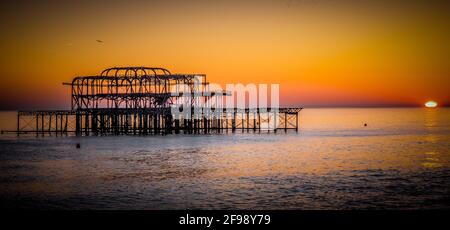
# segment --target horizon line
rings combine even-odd
[[[356,109],[360,108],[362,109],[367,108],[365,109],[376,108],[426,108],[425,106],[411,105],[353,105],[331,106],[324,106],[314,105],[312,106],[298,106],[304,109]],[[7,112],[28,111],[35,111],[56,110],[72,110],[70,109],[58,108],[54,108],[32,109],[16,109],[0,108],[0,112]],[[450,106],[450,105],[441,105],[433,109],[444,108],[449,108]],[[278,108],[285,108],[294,107],[294,105],[290,105],[292,106],[281,106]]]

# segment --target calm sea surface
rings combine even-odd
[[[408,108],[409,109],[304,109],[300,114],[300,132],[220,134],[203,135],[133,136],[79,137],[44,137],[22,136],[18,138],[10,134],[0,135],[0,204],[2,208],[75,209],[409,209],[450,208],[450,109],[445,108],[433,109]],[[0,117],[0,129],[11,130],[16,124],[14,112],[1,112]],[[76,143],[81,143],[81,149],[75,149]]]

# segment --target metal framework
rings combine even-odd
[[[72,132],[78,135],[106,135],[137,134],[142,135],[164,133],[204,133],[242,130],[243,131],[271,131],[275,132],[280,129],[286,130],[291,129],[298,130],[298,114],[302,108],[281,108],[277,109],[267,108],[254,109],[222,108],[223,97],[230,96],[229,92],[211,90],[204,74],[173,74],[168,70],[163,68],[143,67],[116,67],[103,70],[100,75],[75,77],[71,83],[62,83],[71,87],[71,110],[45,111],[18,111],[17,133],[56,134],[67,134]],[[172,111],[175,101],[180,99],[189,101],[181,110],[190,111],[189,116],[183,115],[174,118]],[[210,112],[216,112],[213,116],[201,109],[206,107],[210,108]],[[271,129],[270,123],[278,124]]]

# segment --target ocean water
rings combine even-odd
[[[431,109],[413,108],[374,108],[370,109],[303,109],[300,114],[300,130],[274,133],[238,133],[200,135],[135,136],[73,137],[45,137],[0,135],[0,204],[2,208],[61,209],[443,209],[450,209],[450,108]],[[0,117],[0,129],[15,129],[15,112],[1,112]],[[75,148],[76,143],[82,144],[80,149]]]

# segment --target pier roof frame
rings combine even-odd
[[[136,67],[116,67],[108,68],[104,70],[101,72],[101,76],[111,76],[110,73],[112,72],[115,74],[112,76],[116,77],[122,75],[128,76],[128,72],[134,73],[134,76],[146,75],[150,75],[150,72],[153,72],[153,75],[170,75],[171,73],[170,71],[164,68],[158,67],[146,67],[140,66]],[[139,74],[140,72],[145,73],[143,74]]]

